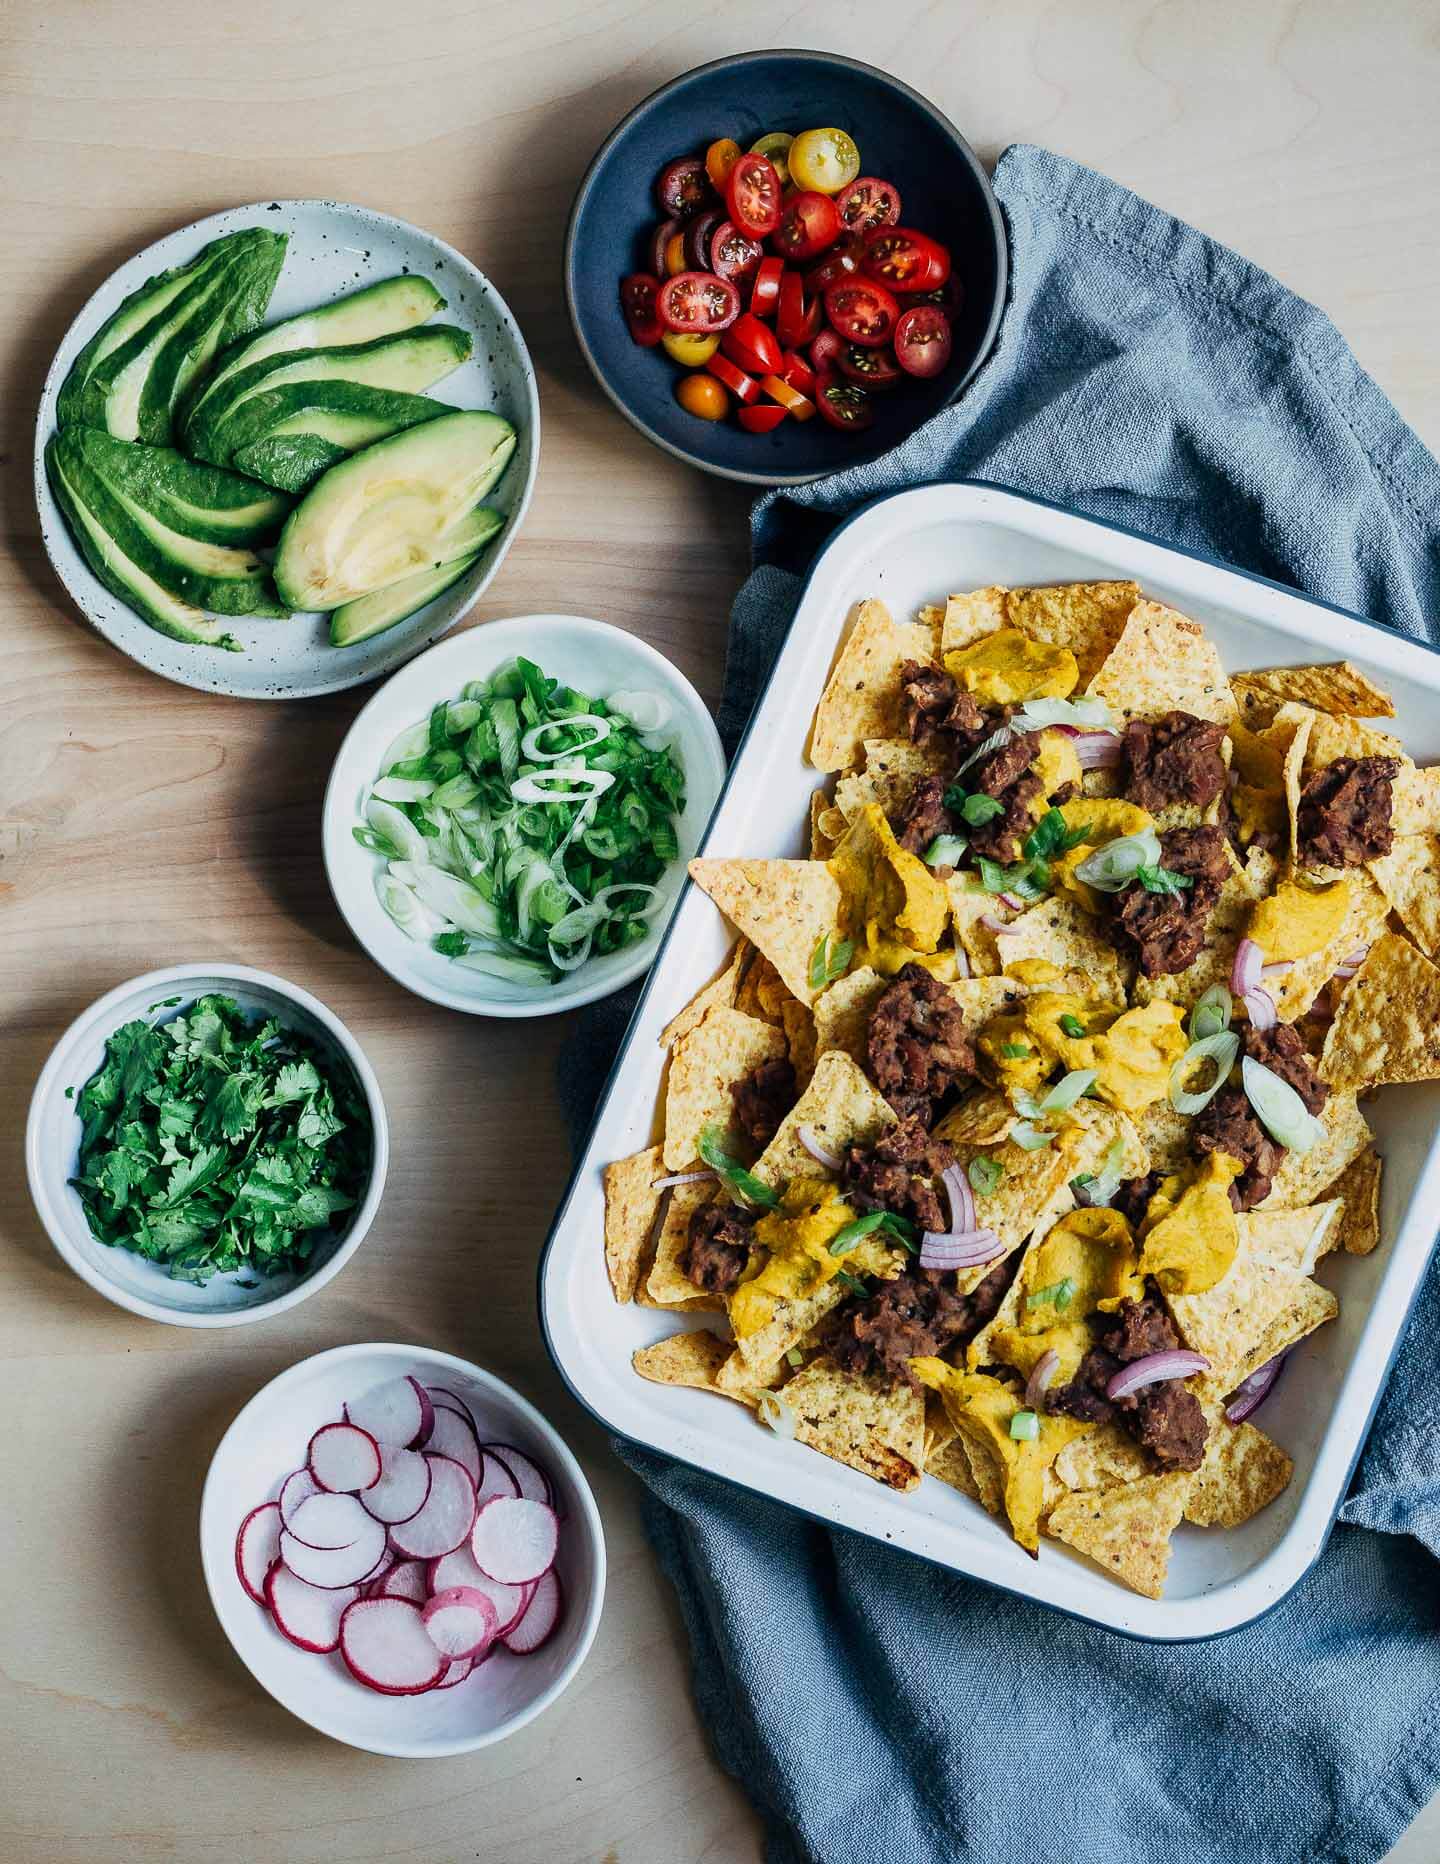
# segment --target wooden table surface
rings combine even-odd
[[[552,1083],[562,1024],[471,1021],[409,997],[359,954],[333,909],[317,857],[320,798],[333,753],[364,694],[276,706],[196,695],[140,672],[80,624],[42,556],[29,488],[34,407],[45,367],[71,316],[117,263],[165,231],[229,204],[279,195],[355,200],[427,226],[471,255],[510,300],[540,371],[546,438],[530,519],[473,620],[546,609],[588,612],[643,634],[716,695],[730,598],[746,569],[746,495],[683,469],[636,437],[593,388],[570,338],[558,279],[569,198],[591,150],[634,100],[695,62],[761,44],[818,45],[873,60],[932,95],[991,160],[1009,140],[1032,139],[1097,166],[1246,252],[1327,309],[1424,439],[1440,441],[1440,222],[1440,13],[1420,0],[1211,0],[1206,6],[990,0],[775,6],[746,0],[699,11],[655,0],[405,0],[211,7],[178,0],[9,0],[0,29],[0,254],[8,306],[0,322],[6,552],[0,560],[0,1411],[6,1421],[0,1460],[0,1853],[10,1864],[410,1858],[524,1864],[754,1864],[761,1842],[744,1798],[712,1761],[690,1705],[678,1616],[641,1539],[634,1489],[548,1365],[534,1319],[534,1263],[567,1162]],[[557,1708],[501,1749],[426,1767],[355,1754],[306,1730],[260,1692],[225,1644],[203,1592],[194,1539],[199,1486],[216,1440],[241,1403],[279,1369],[320,1348],[361,1338],[422,1341],[479,1360],[535,1398],[576,1445],[600,1496],[612,1559],[607,1611],[589,1664]],[[20,1139],[31,1082],[64,1024],[114,982],[166,962],[214,958],[272,968],[314,990],[351,1024],[378,1069],[393,1120],[394,1162],[382,1215],[352,1265],[314,1301],[272,1323],[198,1336],[105,1305],[52,1254],[25,1192]],[[1435,1806],[1393,1855],[1416,1864],[1440,1850]]]

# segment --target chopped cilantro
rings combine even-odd
[[[846,1225],[835,1236],[828,1247],[831,1256],[842,1256],[852,1251],[865,1236],[880,1229],[910,1250],[914,1250],[914,1225],[907,1220],[887,1210],[877,1210],[866,1214]]]
[[[828,932],[819,939],[812,953],[808,970],[808,982],[811,988],[817,990],[825,988],[844,974],[854,953],[853,941],[838,939],[832,948]]]
[[[1011,1041],[1003,1044],[1001,1052],[1004,1058],[1014,1060],[1030,1058],[1034,1052],[1027,1044]]]
[[[463,932],[451,931],[434,935],[431,948],[440,955],[448,957],[460,957],[465,955],[469,949],[470,941]]]
[[[1072,1013],[1066,1012],[1059,1017],[1059,1026],[1064,1034],[1073,1039],[1082,1039],[1086,1033],[1084,1025],[1079,1018]]]
[[[1074,1296],[1076,1284],[1073,1278],[1065,1277],[1060,1281],[1040,1290],[1026,1298],[1026,1308],[1030,1311],[1043,1306],[1052,1305],[1058,1310],[1063,1310],[1069,1306]]]
[[[1090,831],[1087,826],[1068,826],[1061,810],[1051,807],[1043,814],[1023,844],[1023,853],[1032,861],[1048,862],[1082,843]]]
[[[1177,895],[1194,885],[1192,876],[1177,873],[1162,866],[1149,864],[1138,867],[1136,875],[1145,891],[1158,894]]]
[[[703,1162],[719,1174],[733,1192],[745,1202],[772,1210],[779,1204],[778,1196],[773,1189],[741,1165],[723,1149],[719,1130],[714,1126],[704,1129],[697,1149]]]
[[[998,1161],[985,1155],[976,1155],[967,1165],[967,1176],[974,1191],[981,1196],[991,1196],[997,1188],[1004,1174],[1004,1166]]]

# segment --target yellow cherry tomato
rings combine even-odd
[[[716,352],[719,346],[719,336],[696,333],[683,333],[666,331],[661,338],[662,346],[673,361],[687,369],[701,369]]]
[[[860,172],[860,155],[856,143],[845,131],[833,127],[805,130],[794,139],[789,151],[789,173],[800,188],[835,195],[857,178]]]
[[[674,276],[688,269],[684,249],[684,233],[677,233],[666,242],[664,254],[665,267],[667,276]]]
[[[729,401],[726,391],[717,379],[707,373],[701,372],[684,376],[677,385],[676,393],[678,402],[686,411],[699,418],[714,422],[722,420],[728,411]]]
[[[760,154],[770,161],[777,173],[783,187],[790,178],[788,155],[795,138],[787,132],[768,132],[752,143],[750,152]]]
[[[723,192],[731,170],[739,159],[742,152],[738,143],[731,138],[721,138],[709,145],[705,157],[705,165],[708,177],[717,192]]]

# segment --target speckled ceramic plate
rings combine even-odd
[[[151,245],[117,270],[85,305],[65,336],[47,377],[38,412],[34,462],[35,489],[43,542],[59,577],[87,619],[128,656],[170,680],[206,691],[255,699],[306,697],[344,689],[386,673],[447,633],[478,598],[499,569],[528,507],[538,461],[539,411],[533,366],[516,322],[496,289],[466,257],[434,236],[389,216],[352,205],[320,201],[284,201],[239,206],[190,225]],[[175,642],[148,626],[95,579],[69,533],[45,477],[44,448],[55,425],[55,400],[76,355],[124,297],[148,277],[188,260],[205,242],[253,224],[288,234],[287,256],[265,322],[275,322],[401,272],[422,273],[433,280],[447,302],[434,321],[457,324],[474,338],[472,359],[434,387],[435,397],[452,406],[496,411],[514,424],[520,439],[505,475],[487,500],[506,513],[506,526],[463,579],[396,627],[345,649],[329,646],[327,617],[300,613],[287,620],[244,618],[229,623],[244,652]]]

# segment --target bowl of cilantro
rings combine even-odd
[[[78,1017],[53,1049],[33,1092],[26,1134],[27,1175],[36,1211],[55,1249],[74,1271],[107,1299],[144,1317],[189,1327],[224,1327],[267,1318],[291,1308],[331,1280],[360,1245],[378,1209],[388,1162],[388,1124],[377,1079],[355,1037],[323,1003],[280,977],[248,967],[186,964],[153,971],[115,988]]]

